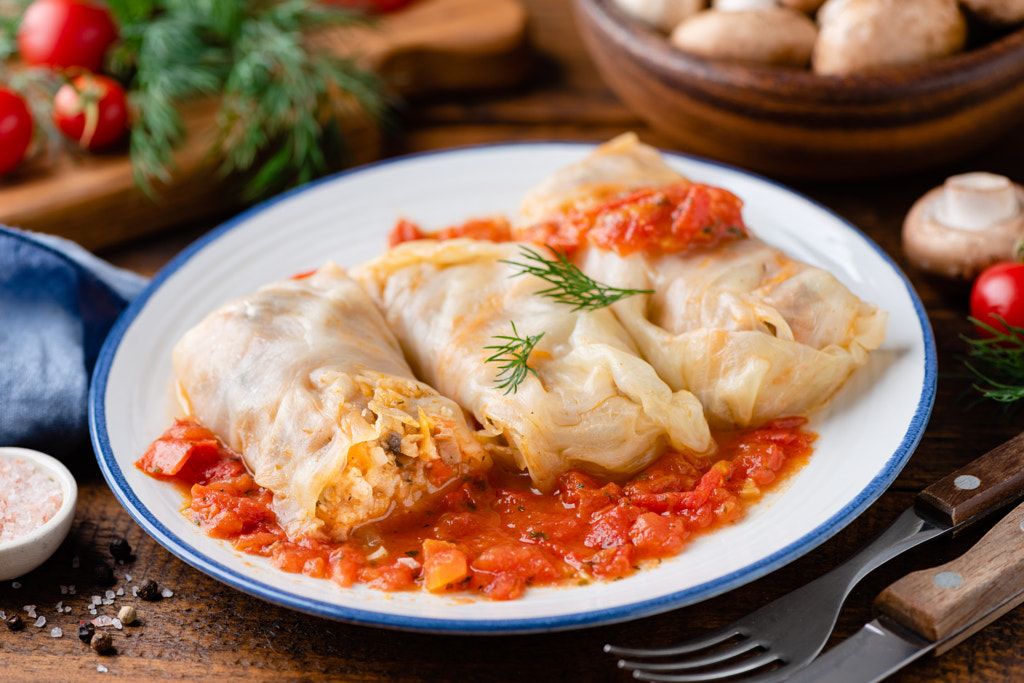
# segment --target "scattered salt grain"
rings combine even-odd
[[[108,672],[108,668],[103,665],[98,665],[97,667],[97,671],[103,673]]]
[[[110,625],[111,625],[117,629],[120,630],[123,628],[123,624],[120,619],[116,618],[112,618],[111,621]]]
[[[113,599],[116,595],[114,591],[112,590],[107,590],[105,593],[105,597],[108,599]]]
[[[132,582],[132,576],[129,574],[125,574],[124,577],[126,582]]]
[[[33,605],[27,605],[23,606],[23,610],[26,612],[28,617],[33,618],[37,618],[36,609],[36,605],[32,604]]]
[[[95,608],[91,608],[88,610],[90,615],[95,615],[97,614],[97,610]]]
[[[61,627],[54,627],[50,632],[51,637],[58,638],[62,637],[63,633]]]
[[[106,615],[100,615],[97,619],[93,620],[94,625],[98,627],[104,627],[112,625],[112,618]]]
[[[78,555],[74,555],[72,559],[72,568],[76,569],[80,567],[80,559]]]
[[[70,595],[76,595],[76,586],[74,585],[69,585],[68,587],[68,591]]]
[[[161,592],[161,596],[164,598],[169,598],[173,597],[174,593],[170,589],[166,588],[164,588]]]
[[[72,607],[70,606],[65,606],[64,608],[64,612],[66,613],[70,613],[72,611]]]
[[[132,587],[132,593],[133,597],[137,597],[139,588],[137,585]]]
[[[27,535],[54,517],[61,507],[63,498],[59,483],[24,459],[0,458],[0,544]]]
[[[33,625],[38,628],[40,628],[45,625],[47,619],[43,616],[39,616],[36,620]]]
[[[106,599],[106,598],[102,600],[102,604],[105,605],[109,605],[113,604],[114,600],[112,599]]]
[[[68,586],[66,585],[60,585],[60,591],[62,595],[67,595],[68,593]]]
[[[5,612],[2,610],[0,610],[0,620],[6,620],[7,616]]]
[[[102,600],[102,597],[97,595],[93,595],[91,598],[91,605],[97,605],[101,604]]]
[[[56,605],[55,609],[59,612],[62,611],[63,607],[63,601],[59,601]]]
[[[122,587],[121,589],[120,586],[116,592],[116,596],[122,596],[124,595],[124,591]]]
[[[11,584],[12,589],[16,590],[21,588],[22,584],[21,583],[17,581],[13,581]]]

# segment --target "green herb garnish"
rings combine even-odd
[[[513,320],[512,325],[512,335],[495,335],[493,339],[504,340],[504,344],[483,347],[488,350],[496,350],[495,354],[486,359],[487,362],[503,363],[499,367],[499,371],[496,377],[497,387],[505,389],[505,394],[512,393],[517,393],[519,385],[525,380],[528,373],[536,375],[536,371],[528,365],[529,356],[537,342],[544,336],[543,332],[534,336],[520,337]]]
[[[585,274],[576,266],[570,262],[564,251],[556,247],[549,247],[556,259],[551,261],[528,247],[521,246],[521,253],[528,263],[505,260],[501,261],[520,269],[514,276],[529,273],[551,283],[551,287],[538,291],[537,293],[573,307],[571,311],[584,310],[596,310],[610,305],[623,298],[637,294],[652,293],[652,290],[621,289],[597,282]]]
[[[120,43],[107,58],[109,71],[127,85],[133,113],[130,154],[137,182],[151,193],[154,181],[167,182],[173,169],[173,152],[186,135],[179,107],[188,100],[219,95],[216,138],[209,153],[224,175],[245,172],[243,198],[251,201],[308,181],[331,170],[331,161],[344,156],[344,137],[337,114],[347,110],[362,110],[375,117],[385,109],[382,81],[350,58],[341,58],[307,45],[306,33],[314,29],[361,24],[368,20],[352,12],[304,0],[108,0],[120,24]]]
[[[967,369],[977,378],[973,386],[986,398],[1005,403],[1012,403],[1024,397],[1024,329],[1007,325],[1005,330],[991,326],[974,318],[968,318],[975,325],[992,336],[979,339],[963,338],[968,345],[969,360],[965,363]]]

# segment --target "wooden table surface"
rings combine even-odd
[[[870,509],[819,548],[770,575],[704,603],[626,623],[550,634],[478,637],[396,632],[323,620],[280,608],[236,591],[185,565],[150,539],[117,503],[87,449],[74,466],[82,490],[70,539],[47,564],[21,579],[18,589],[9,581],[0,585],[0,608],[10,613],[33,603],[47,626],[14,633],[0,627],[0,680],[100,680],[109,677],[273,680],[440,681],[615,681],[628,679],[602,651],[604,643],[661,645],[724,624],[815,578],[865,544],[911,503],[915,492],[1019,432],[1021,420],[992,405],[972,405],[963,397],[970,385],[962,376],[963,334],[967,334],[967,287],[938,281],[911,270],[900,253],[900,222],[914,199],[952,173],[984,169],[1024,181],[1024,135],[1016,134],[983,155],[909,178],[849,184],[789,183],[863,229],[907,271],[927,309],[937,341],[940,374],[936,406],[921,444],[895,483]],[[529,0],[531,42],[537,57],[528,80],[516,90],[466,96],[453,95],[412,103],[388,145],[388,156],[476,143],[534,139],[605,140],[625,130],[635,130],[649,143],[671,148],[671,143],[647,128],[606,89],[580,45],[567,0]],[[925,657],[892,678],[898,681],[1024,681],[1024,659],[1018,638],[1024,630],[1024,610],[1017,609],[940,658]],[[74,636],[79,620],[91,618],[87,611],[91,596],[104,594],[93,582],[91,566],[117,537],[125,537],[135,549],[137,559],[116,569],[117,585],[128,593],[99,612],[112,615],[121,604],[138,605],[142,625],[113,631],[118,654],[100,658]],[[980,536],[980,528],[897,559],[868,577],[851,595],[830,643],[854,633],[871,615],[871,600],[884,586],[907,572],[950,560]],[[100,252],[107,260],[150,275],[183,247],[224,217],[181,225],[146,241]],[[130,587],[149,577],[174,591],[173,597],[151,604],[130,598]],[[49,636],[54,625],[64,630],[62,639]],[[75,586],[75,595],[62,593],[61,586]],[[72,611],[56,613],[58,601]]]

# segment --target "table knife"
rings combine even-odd
[[[1024,601],[1024,504],[1020,504],[1000,521],[962,556],[941,566],[912,573],[892,584],[879,595],[875,603],[876,618],[855,634],[819,657],[788,680],[792,683],[826,682],[831,683],[872,683],[883,679],[907,664],[929,653],[942,654]]]

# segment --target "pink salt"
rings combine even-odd
[[[59,484],[50,477],[25,460],[20,459],[0,458],[0,543],[8,542],[30,533],[54,517],[61,507],[62,495]]]

